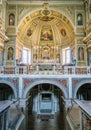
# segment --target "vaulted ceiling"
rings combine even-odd
[[[51,10],[39,10],[25,17],[21,23],[18,29],[17,37],[18,41],[19,41],[24,44],[24,45],[29,47],[30,46],[36,45],[41,43],[42,44],[43,39],[41,38],[42,33],[51,33],[52,37],[50,41],[52,45],[52,43],[60,44],[63,43],[64,45],[66,44],[70,44],[74,36],[74,30],[72,25],[70,21],[63,15],[55,11]]]

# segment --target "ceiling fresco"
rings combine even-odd
[[[44,44],[43,42],[48,42],[52,44],[52,43],[56,42],[56,44],[58,44],[62,42],[68,44],[69,41],[69,44],[72,39],[72,38],[71,34],[72,36],[74,32],[73,30],[73,27],[70,21],[63,15],[53,10],[39,10],[25,17],[22,21],[18,29],[17,38],[20,41],[26,46],[31,46],[39,44],[39,43]]]

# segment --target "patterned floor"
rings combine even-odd
[[[44,121],[39,120],[41,119],[37,119],[36,114],[33,114],[29,115],[29,116],[28,120],[29,118],[28,125],[28,129],[26,130],[66,130],[65,125],[64,119],[63,112],[59,112],[61,113],[56,113],[55,118],[53,119],[51,119],[47,121],[46,120]]]

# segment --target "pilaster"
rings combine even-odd
[[[69,98],[72,98],[72,79],[73,78],[69,77]]]

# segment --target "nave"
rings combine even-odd
[[[37,117],[35,113],[31,113],[28,118],[28,129],[26,130],[71,130],[69,128],[65,128],[68,126],[64,124],[66,124],[65,120],[64,113],[62,110],[61,112],[57,112],[55,115],[54,119],[44,120],[43,121],[39,119],[37,119]]]
[[[30,98],[29,103],[28,109],[27,124],[27,128],[25,129],[30,130],[69,130],[71,129],[67,128],[68,126],[66,120],[66,114],[63,103],[62,98],[63,93],[62,92],[57,86],[50,84],[41,84],[32,88],[29,93],[34,97]],[[51,109],[50,107],[50,102],[51,100],[52,105]],[[53,112],[53,116],[52,113],[47,111],[52,110]],[[37,94],[36,90],[39,91]],[[41,90],[42,88],[42,92]],[[47,109],[46,107],[47,105]],[[53,95],[50,95],[51,94]]]

